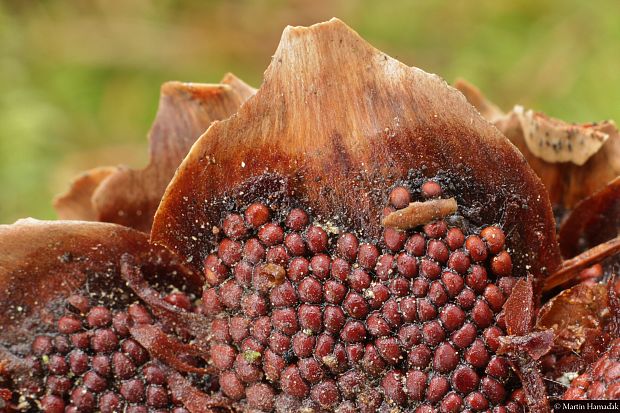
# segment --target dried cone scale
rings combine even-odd
[[[552,118],[542,113],[526,110],[517,104],[511,111],[505,113],[483,95],[479,89],[465,80],[459,79],[454,86],[463,93],[470,103],[476,107],[484,117],[494,124],[523,154],[530,165],[541,179],[547,188],[552,205],[559,212],[569,211],[579,202],[602,188],[620,174],[620,133],[614,122],[610,120],[580,124]]]
[[[146,351],[126,334],[133,316],[148,314],[146,310],[140,311],[135,295],[126,287],[121,276],[120,260],[123,254],[130,252],[149,280],[167,285],[184,285],[187,291],[198,291],[202,282],[198,275],[188,270],[166,250],[149,244],[147,235],[131,229],[111,224],[70,221],[45,222],[28,219],[0,227],[0,248],[4,253],[0,258],[0,412],[27,411],[66,412],[77,411],[115,411],[104,407],[114,405],[115,397],[133,388],[132,396],[136,396],[136,382],[123,383],[124,379],[148,379],[145,370],[150,357]]]
[[[85,172],[73,181],[68,191],[54,199],[54,206],[61,219],[100,221],[116,223],[146,232],[150,231],[154,214],[165,190],[176,169],[198,136],[202,134],[213,121],[224,119],[235,113],[241,104],[256,91],[229,72],[219,84],[207,84],[172,82],[167,82],[162,86],[158,111],[149,135],[150,151],[150,164],[142,170],[136,170],[124,167],[110,167],[96,168]]]
[[[230,119],[214,123],[196,143],[168,187],[155,216],[150,242],[171,249],[190,269],[168,263],[175,260],[151,246],[142,238],[132,243],[95,242],[105,231],[79,246],[68,241],[76,226],[61,234],[48,234],[47,243],[35,243],[23,226],[5,230],[22,234],[7,245],[20,242],[29,250],[2,266],[0,304],[4,331],[0,349],[0,395],[6,405],[50,411],[234,411],[445,411],[542,412],[550,410],[537,368],[537,351],[512,352],[511,343],[528,343],[543,278],[561,264],[551,209],[543,186],[514,147],[455,91],[438,77],[404,65],[371,47],[340,21],[334,20],[307,28],[287,28],[261,88]],[[7,288],[25,274],[37,274],[29,289]],[[45,276],[54,281],[46,296],[37,301],[33,292],[45,285]],[[50,254],[40,254],[56,235],[64,240]],[[390,214],[408,217],[398,229],[389,225]],[[122,230],[112,224],[74,224],[100,226],[112,234]],[[201,292],[193,270],[203,274],[205,282]],[[23,329],[38,332],[30,343]],[[62,249],[75,251],[58,261]],[[92,281],[111,280],[103,287]]]

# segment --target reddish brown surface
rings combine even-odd
[[[589,335],[596,331],[598,335],[602,334],[604,329],[610,318],[607,288],[604,284],[587,284],[583,283],[562,292],[546,303],[539,311],[536,326],[537,330],[553,329],[555,334],[554,345],[564,350],[580,352],[584,343]]]
[[[617,177],[596,193],[580,202],[562,224],[559,234],[560,247],[564,258],[570,258],[576,255],[585,248],[590,248],[616,237],[620,230],[620,177]]]
[[[29,343],[34,332],[46,327],[47,323],[54,321],[53,309],[49,308],[48,303],[57,298],[64,297],[88,284],[94,290],[109,288],[122,281],[119,276],[121,254],[128,252],[134,253],[138,261],[145,264],[148,272],[156,267],[165,272],[177,271],[179,275],[186,274],[188,284],[200,285],[200,278],[185,271],[166,250],[149,245],[145,235],[132,229],[112,224],[65,221],[50,222],[31,220],[23,220],[11,225],[0,226],[0,281],[0,341],[4,344]]]

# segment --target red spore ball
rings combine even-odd
[[[486,260],[488,253],[487,248],[483,240],[477,236],[473,235],[468,237],[465,244],[470,256],[472,260],[476,262],[480,262]]]
[[[242,399],[245,395],[245,387],[239,378],[234,372],[230,371],[225,371],[220,375],[219,379],[219,383],[222,390],[224,394],[234,400],[238,400]]]
[[[444,263],[448,260],[449,256],[449,252],[446,246],[442,241],[436,240],[430,240],[428,244],[427,251],[427,256],[437,261],[437,262]]]
[[[480,234],[486,243],[489,249],[492,254],[497,254],[503,250],[505,241],[505,235],[503,231],[499,228],[495,226],[491,226],[483,229]]]
[[[53,350],[52,338],[47,336],[43,336],[39,335],[41,336],[36,336],[31,345],[31,350],[34,354],[38,356],[51,354]]]
[[[440,276],[441,272],[441,268],[439,264],[438,264],[432,260],[425,258],[423,258],[420,263],[420,274],[432,280],[436,279]]]
[[[510,255],[506,251],[502,251],[491,259],[491,270],[493,274],[499,277],[509,277],[512,273],[512,261]]]
[[[306,232],[306,241],[311,252],[315,254],[327,251],[328,242],[328,238],[327,234],[324,229],[318,226],[310,226]]]
[[[324,285],[324,297],[326,302],[334,304],[338,304],[342,302],[346,294],[348,289],[343,283],[337,281],[331,280],[327,280]]]
[[[337,250],[342,257],[352,262],[356,259],[358,251],[359,246],[359,242],[357,238],[354,234],[350,233],[345,233],[339,237],[337,243]]]
[[[441,186],[437,182],[429,180],[422,184],[421,189],[421,193],[424,198],[433,198],[440,197],[442,194],[442,190]]]
[[[311,393],[311,397],[322,409],[329,410],[334,409],[335,405],[340,402],[340,394],[336,385],[333,380],[328,380],[318,384],[312,388]]]
[[[247,208],[245,212],[245,219],[248,225],[256,229],[267,222],[269,218],[270,212],[268,207],[263,204],[259,203],[254,203]]]
[[[94,394],[85,387],[79,386],[72,391],[71,396],[71,403],[77,407],[81,411],[93,411],[95,404],[95,398]]]
[[[378,278],[383,281],[388,280],[391,276],[395,269],[395,260],[393,255],[389,254],[384,254],[379,257],[375,267],[375,272]]]
[[[302,231],[309,223],[309,218],[307,213],[301,209],[295,208],[290,211],[286,219],[286,226],[294,231]]]
[[[98,306],[91,308],[87,316],[87,322],[89,326],[94,327],[106,327],[111,323],[112,319],[112,315],[111,311],[107,308],[102,306]]]
[[[325,254],[317,254],[312,257],[310,261],[310,268],[313,274],[316,278],[324,280],[329,277],[330,273],[330,268],[331,260],[329,256]]]
[[[290,254],[294,256],[303,256],[306,252],[306,245],[304,240],[302,236],[298,233],[294,232],[295,233],[290,233],[285,236],[284,240],[284,244]]]
[[[284,232],[282,228],[278,225],[274,223],[268,223],[263,225],[258,232],[258,237],[263,244],[267,246],[273,246],[282,243],[284,239]]]
[[[242,252],[242,256],[247,262],[255,264],[262,260],[265,255],[265,248],[257,238],[251,238],[245,242],[243,248]]]
[[[288,366],[283,372],[281,378],[281,386],[283,391],[288,394],[295,397],[302,398],[306,397],[310,391],[309,387],[302,378],[297,367],[295,366]]]
[[[346,322],[340,333],[341,338],[346,342],[360,342],[364,340],[366,336],[366,329],[363,323],[359,321],[351,321]]]
[[[389,197],[389,201],[392,206],[397,209],[402,209],[408,206],[411,200],[411,196],[409,190],[406,188],[401,186],[393,189],[390,193]]]
[[[417,260],[409,254],[402,253],[398,255],[397,262],[397,268],[399,273],[405,277],[410,279],[414,277],[417,273]]]
[[[65,404],[64,400],[60,397],[53,395],[48,394],[44,396],[41,400],[41,407],[44,412],[49,413],[63,413],[65,410]]]
[[[391,251],[396,252],[402,249],[406,240],[406,233],[402,231],[397,230],[393,228],[385,228],[383,235],[383,240],[385,244]]]
[[[445,236],[447,232],[447,225],[444,220],[440,220],[426,224],[423,228],[424,232],[429,238],[433,238],[437,239]]]
[[[331,269],[330,273],[333,278],[343,282],[347,280],[349,275],[350,269],[350,264],[345,260],[341,258],[334,258],[331,265]]]
[[[371,283],[372,279],[370,275],[365,271],[359,268],[352,270],[348,279],[350,287],[354,290],[358,292],[363,292],[363,290],[369,287]]]
[[[410,236],[407,240],[404,247],[407,252],[412,255],[418,257],[424,255],[426,248],[426,240],[423,235],[417,233]]]
[[[436,403],[442,399],[444,395],[449,391],[450,385],[448,379],[442,376],[437,375],[433,376],[429,382],[426,393],[426,400],[431,402]]]
[[[320,282],[316,279],[312,277],[306,277],[299,283],[298,288],[298,293],[299,297],[303,302],[314,303],[321,303],[323,297],[322,286]]]
[[[464,286],[464,282],[463,278],[459,275],[452,272],[444,272],[441,277],[441,279],[445,287],[447,292],[450,297],[454,297],[461,292]]]
[[[300,325],[303,330],[309,330],[315,333],[320,332],[322,324],[322,314],[321,307],[314,305],[301,304],[298,309],[298,314]]]
[[[168,295],[163,299],[167,302],[173,305],[186,311],[191,311],[192,307],[191,301],[187,294],[180,292],[174,292]]]
[[[343,305],[344,310],[352,317],[356,318],[361,319],[365,318],[369,312],[369,308],[367,303],[363,296],[355,292],[350,292],[345,299]]]
[[[73,316],[63,316],[58,320],[57,327],[59,332],[65,334],[69,334],[79,332],[82,328],[82,324],[81,320]],[[51,346],[51,339],[50,341],[50,348]]]
[[[230,214],[224,219],[222,227],[225,235],[229,238],[236,240],[240,239],[246,235],[247,231],[243,217],[238,214]]]
[[[225,265],[231,266],[236,263],[241,259],[242,246],[239,242],[226,238],[220,242],[218,249],[218,256]]]
[[[476,372],[469,367],[468,366],[458,367],[452,377],[452,384],[455,389],[460,392],[466,394],[472,392],[478,385],[479,381],[479,377]]]
[[[310,263],[306,258],[302,257],[294,257],[289,263],[287,274],[288,278],[292,281],[297,282],[301,281],[304,277],[308,275],[310,270]]]
[[[385,302],[389,299],[391,294],[389,288],[382,284],[373,284],[363,293],[368,302],[371,308],[375,309],[379,309],[382,305]]]
[[[346,317],[343,311],[340,307],[329,305],[325,307],[323,321],[326,331],[333,333],[338,333],[344,325]]]
[[[379,251],[375,245],[364,243],[359,246],[357,257],[357,261],[359,265],[366,269],[373,269],[377,265],[377,261],[379,257]]]
[[[91,339],[90,347],[96,352],[101,353],[110,352],[117,348],[118,343],[118,339],[115,333],[110,329],[101,329],[97,330],[96,329]]]
[[[450,250],[454,251],[455,250],[463,246],[465,239],[463,232],[457,228],[450,228],[447,233],[446,238],[446,242]]]
[[[274,404],[274,398],[275,394],[273,388],[267,384],[263,383],[256,383],[246,388],[246,396],[249,406],[255,409],[263,411],[272,411]]]
[[[459,329],[452,334],[452,342],[457,346],[462,349],[467,347],[474,341],[477,336],[477,330],[475,326],[471,323],[466,323]]]
[[[387,373],[382,380],[381,384],[385,397],[390,401],[396,404],[400,404],[401,405],[405,403],[407,399],[402,383],[402,378],[400,372],[392,370]]]
[[[425,373],[420,371],[414,370],[410,370],[407,372],[405,386],[409,398],[415,401],[419,401],[423,400],[427,384],[428,377]]]
[[[470,259],[464,251],[457,250],[451,253],[448,262],[448,267],[460,274],[465,274],[469,268],[471,263]]]

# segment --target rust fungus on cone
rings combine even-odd
[[[0,329],[0,401],[12,411],[40,408],[45,411],[144,411],[160,409],[194,413],[232,411],[379,411],[396,408],[414,411],[550,411],[542,364],[561,355],[554,341],[573,327],[584,327],[593,307],[583,304],[584,317],[571,319],[566,325],[547,324],[573,294],[552,299],[536,322],[545,285],[612,252],[587,251],[567,262],[561,260],[551,202],[543,184],[515,147],[460,94],[437,76],[407,66],[374,49],[339,19],[307,27],[287,27],[258,91],[230,76],[220,85],[166,84],[151,136],[151,164],[141,172],[114,168],[94,170],[76,180],[69,194],[56,202],[61,214],[77,218],[110,221],[125,225],[59,221],[55,223],[25,221],[0,228]],[[618,358],[606,337],[617,333],[617,296],[608,292],[614,320],[595,325],[606,339],[581,348],[609,350],[600,363]],[[499,110],[479,96],[473,101],[486,117],[503,117]],[[582,370],[603,384],[597,366],[584,370],[594,358],[581,357]],[[604,394],[575,383],[567,395]],[[610,143],[596,130],[587,136],[601,144],[595,157]],[[532,122],[553,129],[555,123],[524,112]]]

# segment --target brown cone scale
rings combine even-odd
[[[396,182],[411,173],[432,176],[441,170],[456,188],[456,201],[477,225],[496,223],[510,229],[515,269],[524,273],[526,264],[537,282],[560,263],[551,210],[543,186],[515,148],[471,107],[460,94],[436,76],[406,66],[373,48],[338,19],[307,28],[291,27],[286,29],[260,89],[232,118],[215,124],[197,141],[168,188],[156,215],[152,233],[153,241],[164,244],[199,266],[213,242],[211,228],[219,225],[226,203],[245,205],[256,198],[273,199],[291,197],[326,222],[332,220],[375,238],[381,234],[380,215],[385,195]],[[345,66],[359,69],[350,71],[340,70]]]

